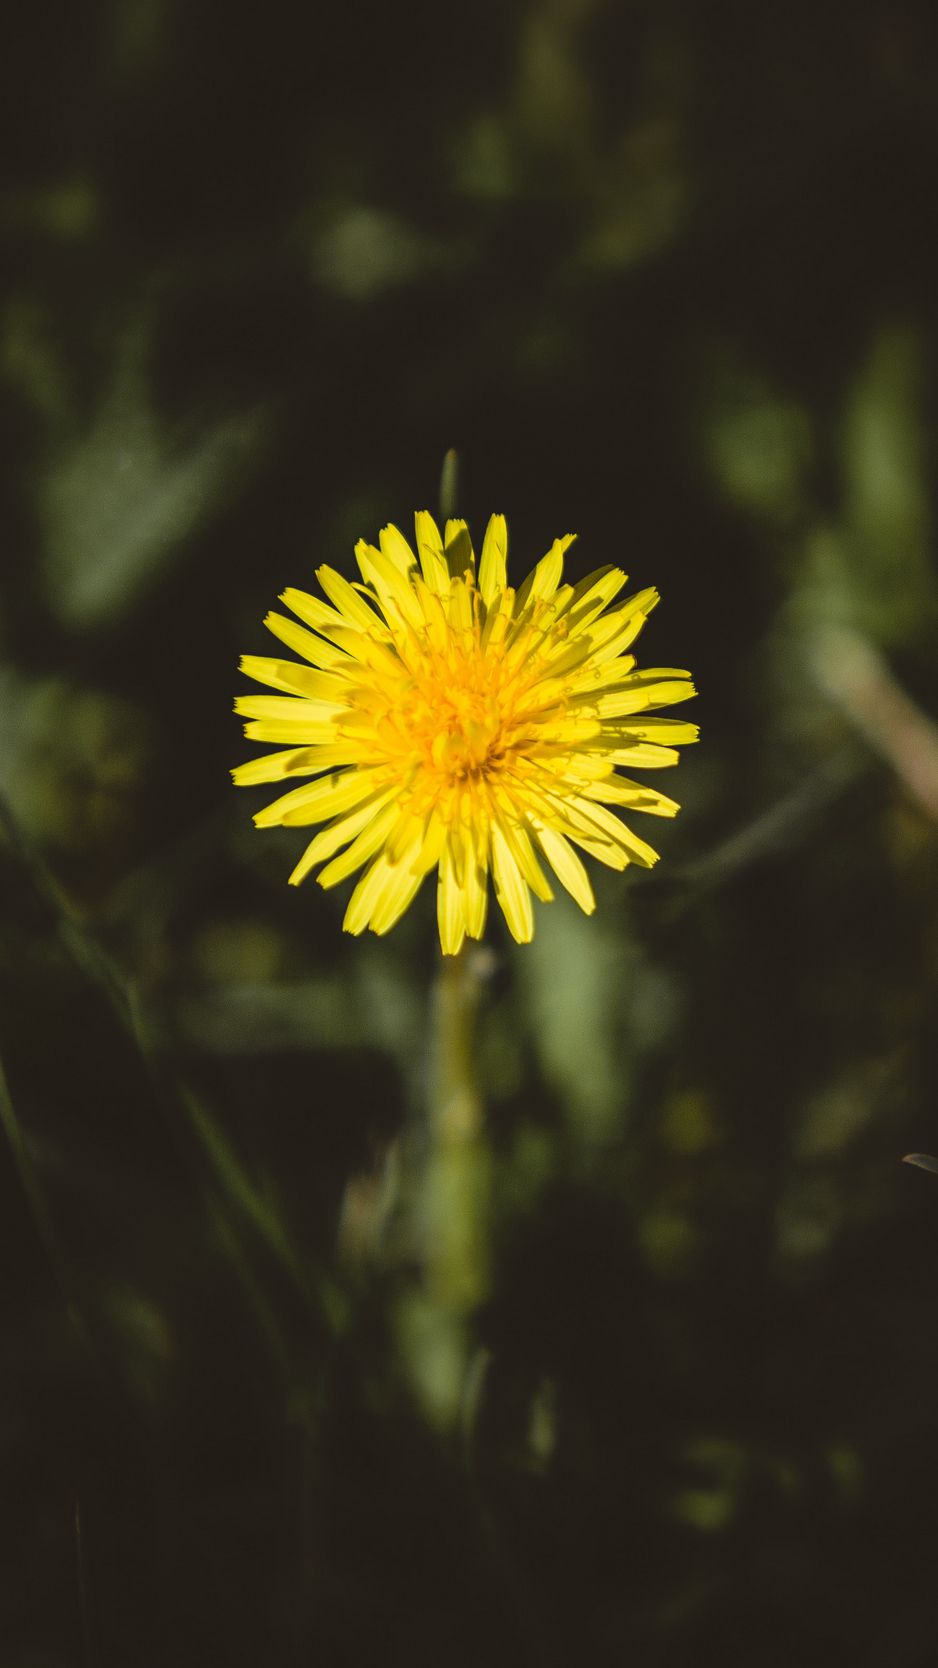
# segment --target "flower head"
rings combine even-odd
[[[573,536],[558,539],[517,590],[507,584],[507,529],[504,516],[491,517],[477,564],[465,522],[448,521],[443,536],[427,511],[415,517],[417,555],[395,526],[382,529],[378,548],[360,541],[355,552],[363,583],[354,585],[328,566],[316,575],[328,601],[291,587],[280,598],[296,618],[271,612],[264,624],[303,660],[244,656],[240,670],[280,694],[240,696],[235,703],[249,739],[282,746],[232,772],[238,785],[301,782],[255,816],[257,826],[322,824],[289,879],[296,885],[320,863],[319,883],[327,888],[362,870],[344,917],[346,931],[385,933],[407,909],[428,873],[437,868],[439,933],[444,953],[485,931],[489,874],[512,935],[521,943],[533,937],[532,895],[552,899],[543,862],[588,914],[596,905],[579,850],[620,871],[633,861],[649,868],[658,856],[610,807],[672,817],[676,802],[620,774],[620,767],[658,767],[677,763],[676,745],[696,740],[696,725],[653,714],[696,693],[685,670],[637,670],[629,650],[659,596],[648,588],[611,608],[628,577],[618,567],[602,567],[575,585],[562,584],[563,558]]]

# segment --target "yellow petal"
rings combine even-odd
[[[380,853],[357,885],[350,900],[343,923],[344,930],[357,936],[369,925],[378,933],[386,932],[406,909],[421,884],[421,880],[404,868],[389,866],[385,853]]]
[[[563,558],[566,551],[575,540],[576,535],[567,535],[555,540],[547,554],[540,560],[518,590],[515,605],[515,617],[520,616],[528,605],[537,600],[546,600],[553,596],[561,579],[563,571]]]
[[[627,575],[620,567],[606,566],[592,572],[576,585],[565,616],[568,628],[571,633],[582,631],[606,608],[627,582]]]
[[[537,837],[547,859],[561,883],[586,914],[591,914],[595,908],[595,899],[589,879],[583,864],[567,839],[557,831],[541,825],[537,829]]]
[[[346,624],[350,624],[366,632],[382,629],[382,623],[374,611],[348,581],[334,569],[325,565],[316,570],[316,576],[324,592],[330,599]]]
[[[341,680],[327,673],[296,662],[244,654],[239,661],[239,670],[246,676],[257,682],[298,695],[326,701],[339,705],[345,702],[345,689]]]
[[[374,815],[344,852],[325,866],[317,877],[317,883],[326,890],[356,871],[386,844],[387,837],[400,814],[397,804],[391,802]]]
[[[334,721],[344,708],[335,701],[316,700],[298,696],[278,696],[249,695],[235,697],[234,711],[243,717],[267,720],[285,720],[289,722],[306,722],[320,723]]]
[[[304,747],[294,748],[267,754],[237,766],[231,772],[233,780],[238,787],[265,784],[293,776],[311,775],[333,765],[353,763],[353,759],[347,756],[336,757],[334,754],[347,755],[351,749],[341,746],[335,747]]]
[[[449,577],[459,577],[468,572],[474,574],[475,558],[467,524],[464,520],[451,519],[446,522],[444,534],[444,548]]]
[[[390,864],[395,865],[407,858],[411,863],[418,857],[423,844],[424,828],[424,820],[409,809],[399,811],[397,821],[387,840],[387,853]]]
[[[602,719],[622,717],[651,708],[678,703],[696,696],[696,690],[688,673],[676,672],[664,676],[660,669],[649,673],[635,674],[624,680],[620,688],[602,692],[595,696],[574,697],[589,704]]]
[[[491,654],[505,639],[510,628],[515,600],[515,593],[511,587],[506,587],[493,597],[482,630],[480,642],[482,652]]]
[[[572,802],[570,809],[581,815],[585,815],[587,822],[602,835],[620,846],[632,861],[650,869],[658,860],[658,853],[644,841],[637,836],[613,813],[600,804],[587,802],[579,798]]]
[[[302,858],[289,878],[289,884],[298,885],[314,866],[332,856],[340,847],[353,839],[382,809],[397,791],[394,787],[372,795],[370,799],[350,814],[339,818],[317,834],[307,847]]]
[[[445,846],[447,834],[446,824],[441,816],[434,812],[429,817],[421,847],[414,860],[414,872],[423,875],[427,874],[438,862]]]
[[[380,548],[402,573],[407,574],[414,568],[416,560],[413,550],[395,525],[390,524],[381,530],[379,537]]]
[[[568,832],[567,836],[571,842],[608,867],[621,872],[629,866],[630,860],[621,847],[610,841],[605,841],[598,835],[592,838],[580,830]]]
[[[437,905],[438,925],[442,951],[447,955],[456,955],[463,944],[466,932],[463,889],[458,881],[448,845],[441,856],[438,875]]]
[[[596,667],[624,653],[642,630],[647,619],[660,600],[660,596],[655,588],[647,588],[592,623],[587,630],[591,643],[590,664]]]
[[[360,629],[336,610],[309,593],[289,587],[280,596],[281,601],[310,626],[353,657],[359,652]]]
[[[667,744],[673,746],[694,744],[699,738],[699,726],[693,723],[656,715],[641,715],[627,724],[603,723],[603,733],[610,739],[628,745],[635,741],[644,741]]]
[[[604,755],[610,764],[646,769],[672,767],[679,762],[680,755],[676,748],[665,747],[650,743],[637,742],[634,746],[616,749]]]
[[[386,619],[392,627],[402,618],[418,630],[423,624],[421,611],[409,579],[385,553],[360,541],[356,548],[356,556],[364,579],[373,586]]]
[[[405,860],[400,866],[390,869],[387,882],[372,913],[370,924],[372,930],[379,935],[383,935],[393,927],[410,905],[423,882],[423,876],[414,874]]]
[[[678,803],[658,791],[620,776],[614,776],[606,780],[598,782],[583,790],[585,797],[601,802],[621,805],[653,815],[673,817],[680,808]]]
[[[529,942],[533,936],[534,926],[530,890],[510,849],[500,826],[496,822],[492,829],[492,852],[493,874],[497,898],[513,937],[520,943]]]
[[[450,581],[448,603],[448,617],[451,630],[464,635],[472,632],[473,626],[472,595],[469,586],[463,578],[457,578]]]
[[[290,619],[275,612],[268,612],[263,623],[273,634],[315,666],[325,669],[350,665],[349,660],[344,651]]]
[[[391,873],[383,853],[379,853],[355,887],[347,907],[342,928],[354,936],[360,935],[369,924],[373,910],[379,904]]]
[[[484,537],[479,568],[479,588],[485,605],[489,608],[505,587],[507,582],[507,562],[508,538],[506,518],[502,515],[493,515],[490,519]]]
[[[377,784],[378,773],[374,770],[347,770],[321,778],[314,783],[297,788],[282,796],[254,816],[255,826],[264,827],[280,825],[291,826],[303,826],[335,816],[353,808],[370,794]]]
[[[633,670],[635,665],[634,657],[629,656],[614,657],[608,664],[600,665],[592,656],[569,679],[569,689],[577,695],[586,697],[589,692],[598,692],[613,686],[618,687]]]
[[[290,719],[263,719],[245,724],[244,729],[245,738],[254,741],[297,746],[335,743],[337,734],[335,722],[314,721],[308,718]]]
[[[541,868],[537,861],[530,838],[524,827],[515,822],[505,821],[501,827],[501,831],[526,883],[540,900],[546,902],[552,901],[553,894]]]
[[[449,573],[440,533],[434,518],[426,511],[417,511],[415,517],[415,525],[417,548],[424,580],[431,591],[445,594],[449,587]]]
[[[465,832],[466,848],[464,858],[463,883],[463,908],[468,936],[477,940],[482,938],[486,923],[488,899],[487,869],[484,854],[487,844],[487,838],[471,828],[467,828]]]
[[[567,791],[563,793],[552,791],[539,792],[530,796],[536,806],[538,819],[596,857],[608,866],[622,870],[631,860],[618,841],[605,832],[593,812],[600,809],[578,801]],[[617,831],[621,825],[614,819]]]

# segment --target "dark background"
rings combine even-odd
[[[468,7],[183,0],[34,1],[9,12],[0,67],[0,434],[2,438],[0,628],[0,1060],[0,1459],[2,1668],[484,1664],[912,1668],[938,1661],[938,1178],[899,1165],[905,1151],[937,1149],[938,595],[935,578],[938,10],[897,0],[762,5],[664,0],[480,0]],[[641,644],[645,661],[694,669],[703,741],[663,785],[684,804],[654,873],[597,874],[598,913],[588,921],[564,900],[539,910],[535,944],[520,950],[494,922],[477,1048],[494,1176],[490,1292],[471,1319],[469,1380],[457,1425],[442,1423],[419,1388],[434,1368],[405,1321],[419,1277],[394,1234],[427,1095],[428,1003],[437,963],[431,887],[386,941],[341,935],[345,894],[286,887],[300,836],[252,830],[253,795],[231,791],[226,770],[248,754],[230,711],[238,652],[266,653],[263,612],[325,559],[349,573],[353,540],[434,503],[445,448],[459,448],[461,508],[479,537],[491,510],[508,514],[516,580],[559,534],[577,530],[573,575],[612,561],[665,596]]]

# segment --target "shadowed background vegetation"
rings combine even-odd
[[[911,0],[749,6],[740,0],[483,0],[464,8],[196,0],[39,1],[15,9],[2,57],[0,621],[0,1247],[0,1475],[4,1512],[0,1599],[3,1668],[482,1664],[918,1668],[937,1660],[938,1180],[898,1164],[907,1149],[938,1149],[938,587],[935,574],[938,13]],[[578,531],[573,577],[610,560],[665,596],[641,642],[644,660],[694,669],[703,742],[663,784],[684,805],[654,873],[597,874],[598,910],[588,921],[565,898],[538,910],[535,944],[519,950],[493,922],[477,1039],[493,1179],[489,1249],[456,1423],[434,1407],[435,1343],[407,1306],[421,1279],[402,1227],[427,1095],[429,1003],[438,960],[430,886],[387,941],[341,935],[345,894],[285,886],[302,838],[250,825],[264,794],[233,793],[226,771],[250,752],[230,711],[239,652],[265,653],[262,614],[324,559],[350,573],[353,541],[435,502],[443,450],[460,449],[460,508],[479,537],[491,510],[507,513],[516,579],[559,533]]]

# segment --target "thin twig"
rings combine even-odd
[[[31,1213],[37,1233],[62,1296],[69,1320],[83,1345],[89,1346],[87,1331],[75,1298],[67,1261],[56,1232],[45,1189],[32,1158],[15,1108],[3,1062],[0,1058],[0,1122],[10,1148],[23,1191]]]
[[[691,889],[707,889],[731,879],[736,873],[789,847],[802,837],[805,830],[854,784],[862,772],[863,760],[858,750],[846,746],[811,772],[792,789],[715,847],[691,863],[657,872],[651,877],[665,883],[685,884]]]
[[[818,683],[873,749],[889,764],[909,794],[932,821],[938,821],[938,727],[899,685],[883,656],[869,640],[856,631],[842,627],[819,631],[811,661]]]

